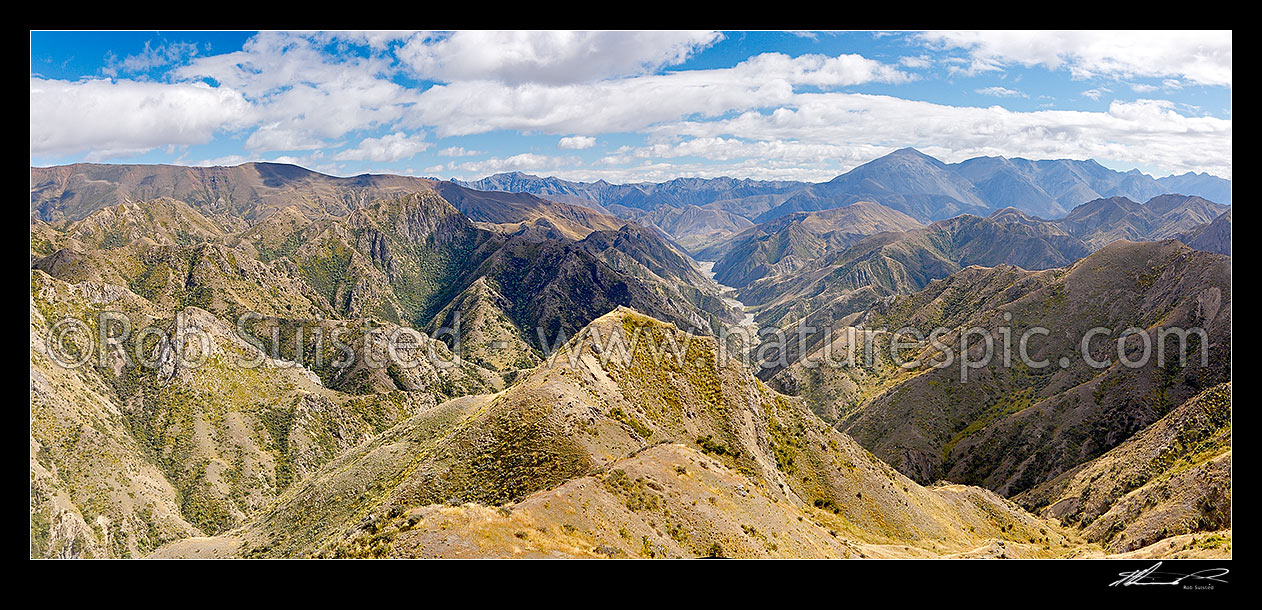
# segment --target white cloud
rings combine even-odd
[[[930,57],[926,55],[901,57],[899,63],[907,68],[918,69],[922,69],[930,67],[932,64]]]
[[[340,161],[357,160],[364,160],[376,162],[395,162],[404,159],[408,159],[429,148],[433,144],[425,141],[423,133],[409,135],[402,131],[376,138],[364,138],[357,147],[339,152],[333,158]]]
[[[366,46],[375,51],[384,51],[391,43],[405,41],[411,38],[416,32],[409,30],[369,30],[367,31],[343,31],[318,33],[316,37],[325,38],[331,42],[346,42]]]
[[[335,58],[321,51],[318,40],[300,35],[277,32],[263,32],[248,40],[241,51],[199,58],[172,71],[175,77],[185,79],[212,78],[223,86],[239,92],[251,103],[263,127],[247,141],[247,148],[256,151],[308,149],[325,139],[339,138],[352,131],[393,124],[402,117],[406,108],[415,101],[416,93],[390,80],[393,70],[389,59],[378,56],[363,57],[351,55]]]
[[[1082,95],[1091,99],[1096,100],[1108,93],[1112,93],[1112,90],[1104,87],[1090,89],[1082,92]]]
[[[993,30],[989,31],[948,31],[923,33],[919,37],[937,46],[968,51],[972,63],[968,69],[971,73],[1000,69],[1005,65],[1043,66],[1055,70],[1063,67],[1076,77],[1085,78],[1103,76],[1119,78],[1142,77],[1180,77],[1201,85],[1232,86],[1232,33],[1228,31],[1184,31],[1162,32],[1126,30],[1058,31]]]
[[[1001,86],[993,86],[975,90],[977,93],[990,96],[1001,97],[1020,97],[1024,98],[1028,96],[1023,92],[1006,88]]]
[[[181,42],[173,42],[154,46],[151,41],[146,41],[142,52],[136,55],[127,56],[121,61],[111,53],[106,56],[106,64],[101,71],[108,76],[116,76],[120,71],[132,73],[144,72],[154,68],[165,66],[180,62],[197,55],[199,49],[195,43]]]
[[[101,79],[72,82],[30,78],[30,148],[33,155],[60,155],[90,151],[96,160],[143,153],[164,146],[186,146],[208,143],[216,132],[247,126],[254,118],[254,110],[239,92],[227,87],[214,88],[200,83],[172,84]]]
[[[564,149],[579,150],[591,148],[596,144],[596,138],[587,136],[572,136],[561,138],[558,143],[558,147]]]
[[[227,155],[225,156],[202,160],[191,163],[191,165],[201,167],[226,166],[233,166],[248,162],[250,159],[241,155]]]
[[[743,178],[765,180],[794,180],[812,182],[826,181],[843,172],[834,164],[823,163],[808,165],[789,163],[771,163],[758,159],[743,159],[724,163],[702,162],[682,163],[676,160],[657,162],[645,160],[637,164],[626,167],[574,167],[562,166],[529,172],[548,175],[568,180],[581,181],[605,180],[613,183],[660,182],[683,177],[715,178],[722,177]],[[463,180],[485,177],[484,172],[460,176]]]
[[[1107,112],[1055,111],[1014,112],[995,105],[988,108],[950,106],[886,96],[834,92],[797,95],[792,107],[784,106],[767,113],[752,110],[731,118],[710,121],[692,120],[656,126],[647,131],[663,141],[731,136],[760,141],[791,140],[800,143],[826,144],[838,146],[899,148],[910,145],[952,163],[983,154],[1044,159],[1053,158],[1108,159],[1177,171],[1206,171],[1224,177],[1231,176],[1231,120],[1211,117],[1181,116],[1169,102],[1149,100],[1130,102],[1113,101]]]
[[[748,141],[735,138],[710,136],[687,139],[674,142],[659,142],[625,151],[619,156],[627,162],[633,159],[694,157],[712,160],[728,161],[746,159],[799,163],[810,163],[822,160],[832,164],[839,162],[858,162],[887,149],[879,146],[867,146],[857,143],[833,144],[817,142],[811,143],[789,140]]]
[[[456,146],[458,147],[450,147],[438,150],[436,155],[446,157],[455,157],[474,156],[483,154],[481,151],[471,150]]]
[[[1190,109],[1160,101],[1113,102],[1105,112],[1013,112],[1000,107],[959,107],[836,90],[871,82],[902,83],[916,78],[893,65],[859,56],[761,54],[728,68],[643,74],[684,58],[706,43],[705,35],[680,35],[670,47],[634,48],[617,36],[608,59],[592,59],[607,48],[593,46],[604,32],[565,39],[550,48],[549,36],[484,38],[506,50],[520,41],[524,54],[492,63],[469,46],[475,38],[388,33],[299,35],[269,32],[256,35],[239,52],[193,57],[168,73],[171,83],[94,80],[72,82],[31,78],[31,155],[89,154],[91,159],[108,159],[157,149],[202,144],[225,132],[243,136],[244,153],[311,151],[304,157],[279,157],[321,163],[319,155],[365,133],[386,134],[360,141],[324,160],[383,162],[406,158],[431,147],[418,132],[433,129],[439,137],[506,130],[559,136],[558,148],[591,142],[608,133],[646,133],[650,138],[641,146],[623,148],[588,167],[577,159],[491,149],[498,158],[445,167],[471,177],[512,170],[614,180],[701,175],[821,179],[902,146],[915,146],[951,162],[982,154],[1042,158],[1098,158],[1175,172],[1202,171],[1231,175],[1231,120],[1180,115]],[[1048,47],[1052,34],[1034,32],[1027,49],[992,32],[975,38],[940,33],[933,44],[968,51],[968,57],[936,58],[932,62],[979,70],[1041,64],[1073,73],[1160,79],[1164,90],[1212,79],[1196,60],[1155,62],[1147,73],[1125,66],[1136,58],[1162,56],[1149,49],[1104,52],[1091,44]],[[394,82],[405,66],[391,55],[402,41],[427,48],[437,63],[425,64],[439,72],[471,65],[471,81],[451,73],[456,80],[422,91]],[[564,80],[549,70],[590,61],[595,63]],[[449,145],[438,156],[461,157],[483,154]],[[328,45],[357,44],[356,53],[330,55]],[[900,59],[901,66],[915,69],[925,57]],[[1001,95],[1014,90],[994,86],[978,92]],[[1230,79],[1230,37],[1227,33],[1227,83]]]
[[[751,58],[730,68],[683,71],[604,81],[580,85],[506,84],[484,81],[473,81],[434,86],[420,95],[407,120],[409,124],[436,128],[439,137],[474,134],[503,129],[591,135],[612,132],[630,132],[692,115],[713,117],[736,111],[777,106],[792,102],[796,86],[838,87],[873,82],[906,82],[911,77],[888,65],[856,55],[829,56],[807,55],[794,58],[778,53],[766,53]]]
[[[521,171],[546,173],[568,165],[575,165],[581,162],[575,157],[554,157],[529,153],[522,153],[504,158],[493,158],[488,160],[468,162],[448,167],[466,172],[465,176],[474,176],[479,177],[498,172]]]
[[[440,34],[416,34],[398,52],[399,60],[420,77],[445,82],[464,80],[492,80],[510,83],[534,82],[539,83],[564,84],[650,73],[662,67],[679,64],[691,55],[723,38],[718,32],[660,31],[569,32],[565,31],[464,31]]]

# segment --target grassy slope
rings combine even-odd
[[[1073,543],[1054,528],[988,491],[960,486],[927,489],[908,480],[811,415],[799,402],[770,391],[733,361],[717,364],[713,339],[691,336],[628,310],[618,310],[593,322],[592,330],[676,340],[688,356],[682,364],[666,356],[659,364],[642,342],[628,363],[603,359],[590,345],[570,344],[573,362],[565,355],[495,397],[454,400],[422,413],[363,447],[333,462],[247,527],[229,533],[237,553],[253,556],[328,555],[518,554],[503,542],[542,553],[605,554],[692,556],[708,554],[842,556],[897,554],[941,555],[964,552],[1003,538],[1031,554],[1053,554]],[[163,555],[188,555],[224,542],[189,541],[164,550]],[[539,524],[522,539],[515,530],[525,523]],[[505,512],[518,521],[497,522]],[[579,513],[552,509],[559,503]],[[441,530],[445,519],[457,525]]]

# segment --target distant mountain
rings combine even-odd
[[[1201,196],[1211,201],[1227,205],[1231,205],[1231,181],[1205,173],[1195,173],[1189,172],[1184,174],[1168,176],[1156,180],[1164,187],[1162,192],[1193,194]]]
[[[1094,249],[1120,239],[1139,241],[1170,239],[1209,223],[1229,210],[1228,206],[1217,204],[1196,196],[1160,195],[1140,204],[1121,196],[1090,201],[1074,208],[1069,214],[1055,222],[1069,233],[1081,239]],[[1228,245],[1230,233],[1228,229]]]
[[[625,221],[609,214],[604,214],[587,207],[565,203],[545,200],[527,193],[489,192],[466,188],[451,182],[439,182],[433,186],[439,194],[473,221],[493,225],[502,232],[540,239],[581,239],[594,230],[615,230],[624,225]]]
[[[938,220],[962,213],[985,214],[980,210],[1013,207],[1042,218],[1057,218],[1082,202],[1117,196],[1143,201],[1164,193],[1180,192],[1200,195],[1229,196],[1230,181],[1207,175],[1158,180],[1135,170],[1119,172],[1104,167],[1094,161],[1009,159],[1002,157],[978,157],[954,164],[946,164],[913,149],[902,149],[861,166],[826,183],[813,186],[788,198],[783,204],[764,213],[756,220],[763,221],[791,212],[836,207],[861,198],[867,198],[906,213],[922,221]]]
[[[612,213],[642,225],[656,227],[682,246],[694,250],[712,243],[753,225],[749,219],[734,212],[708,207],[703,208],[690,204],[680,208],[665,206],[652,210],[644,210],[611,203],[608,208]]]
[[[910,231],[881,233],[863,239],[847,247],[831,251],[792,272],[769,275],[742,287],[739,292],[740,301],[756,308],[756,319],[760,325],[788,329],[802,319],[816,328],[831,327],[839,320],[869,307],[878,300],[892,295],[914,293],[923,289],[933,281],[945,278],[971,265],[987,266],[1012,265],[1031,270],[1054,268],[1069,264],[1088,254],[1089,250],[1083,242],[1056,229],[1026,222],[1008,222],[968,215],[962,215]],[[778,353],[767,354],[768,365],[759,375],[770,376],[781,367]],[[789,344],[790,354],[785,360],[791,364],[798,356],[798,346]]]
[[[480,190],[496,191],[527,192],[549,199],[574,203],[585,201],[605,206],[615,205],[646,210],[652,210],[662,206],[680,208],[690,205],[701,207],[717,202],[721,202],[717,209],[731,210],[740,206],[742,199],[791,192],[803,187],[806,183],[791,181],[769,181],[727,178],[678,178],[662,183],[611,184],[602,180],[589,183],[577,182],[513,172],[498,174],[472,182],[452,181],[465,186]]]
[[[80,164],[31,169],[31,205],[34,215],[45,221],[79,220],[102,208],[130,201],[136,202],[168,197],[186,202],[212,218],[238,229],[242,220],[249,222],[279,208],[294,207],[311,218],[325,213],[340,216],[387,195],[420,190],[432,190],[433,180],[403,176],[366,174],[347,178],[329,176],[294,165],[275,163],[249,163],[228,167],[189,167],[165,165]]]
[[[383,196],[437,188],[473,220],[530,239],[561,238],[580,239],[592,230],[616,229],[616,217],[654,227],[695,253],[753,225],[789,214],[838,208],[860,201],[873,201],[926,223],[967,213],[983,217],[1008,206],[1042,219],[1057,219],[1083,203],[1118,197],[1144,202],[1163,194],[1181,193],[1221,204],[1230,202],[1230,181],[1205,174],[1187,174],[1156,179],[1137,171],[1117,172],[1092,161],[1056,160],[1034,161],[1018,158],[980,157],[949,165],[908,147],[872,161],[824,183],[717,178],[680,178],[660,183],[575,182],[520,173],[504,173],[469,182],[370,174],[340,178],[281,163],[248,163],[231,167],[83,164],[31,169],[31,203],[34,216],[47,222],[81,219],[99,209],[120,203],[168,197],[188,203],[229,230],[240,230],[277,209],[292,207],[311,219],[323,214],[343,216]],[[1159,236],[1163,238],[1192,228],[1187,222],[1177,231]],[[490,193],[522,193],[520,198]]]
[[[789,213],[837,208],[860,200],[873,201],[902,212],[925,223],[965,213],[984,215],[988,206],[972,184],[954,172],[943,162],[906,147],[858,167],[826,183],[815,185],[789,197],[784,203],[761,214],[755,221],[764,222]]]
[[[98,210],[121,203],[144,201],[164,197],[186,202],[232,230],[239,230],[280,209],[291,208],[311,220],[326,214],[343,217],[373,201],[397,194],[435,190],[472,220],[501,231],[535,239],[554,238],[580,239],[594,230],[618,229],[625,221],[593,207],[545,200],[528,194],[479,192],[453,183],[405,176],[368,174],[347,178],[330,176],[289,164],[267,163],[248,163],[231,167],[186,167],[159,165],[122,165],[80,164],[47,168],[32,168],[31,196],[34,213],[39,219],[50,222],[82,219]]]
[[[1121,197],[1143,202],[1162,194],[1175,193],[1198,196],[1222,204],[1230,204],[1230,181],[1205,174],[1188,174],[1157,179],[1135,170],[1120,173],[1091,160],[1030,160],[1018,158],[980,157],[949,165],[909,147],[883,156],[824,183],[688,178],[659,183],[613,184],[603,181],[583,183],[517,173],[497,174],[477,181],[457,183],[477,189],[533,193],[546,199],[601,207],[621,217],[656,225],[695,252],[741,229],[729,220],[712,216],[701,221],[695,213],[687,221],[675,226],[676,210],[692,206],[729,213],[760,224],[788,214],[837,208],[860,201],[873,201],[926,223],[966,213],[985,217],[993,210],[1011,207],[1044,219],[1060,218],[1082,203],[1104,198]]]
[[[730,286],[741,287],[768,275],[790,272],[806,265],[827,252],[841,249],[871,235],[889,231],[906,231],[922,227],[921,223],[902,213],[872,202],[857,202],[843,207],[817,212],[791,214],[744,230],[697,253],[699,259],[717,259],[714,268],[717,281]]]
[[[1200,225],[1190,230],[1179,234],[1176,238],[1195,249],[1227,255],[1231,255],[1231,234],[1232,228],[1231,209],[1228,210],[1208,224]]]

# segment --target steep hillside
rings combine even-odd
[[[449,331],[455,335],[454,349],[463,358],[493,370],[505,372],[533,367],[542,359],[539,350],[533,346],[536,339],[531,337],[513,321],[511,314],[516,306],[499,292],[485,276],[477,279],[463,292],[455,298],[436,316],[427,330],[432,334],[445,334]]]
[[[1231,256],[1232,217],[1230,208],[1228,210],[1208,224],[1201,225],[1177,235],[1175,238],[1195,249]]]
[[[1087,538],[1116,553],[1134,551],[1168,537],[1231,528],[1231,383],[1225,383],[1201,392],[1110,451],[1014,498],[1027,508],[1081,529]]]
[[[712,338],[693,336],[623,308],[598,319],[558,357],[503,393],[487,398],[457,400],[432,408],[332,464],[250,524],[218,539],[180,542],[160,551],[161,556],[196,556],[202,550],[253,556],[783,556],[939,556],[965,552],[1007,541],[1009,553],[1034,556],[1061,553],[1070,543],[1050,523],[1033,518],[991,493],[961,486],[924,488],[899,475],[806,411],[799,401],[772,393],[735,361],[724,359]],[[673,342],[679,356],[653,352]],[[626,350],[609,341],[616,334]]]
[[[1176,195],[1159,195],[1140,205],[1124,197],[1093,200],[1076,207],[1057,223],[1069,233],[1081,239],[1094,249],[1120,239],[1135,241],[1171,239],[1209,223],[1227,211],[1229,207],[1213,203],[1200,197]]]
[[[827,253],[802,269],[766,277],[746,285],[740,291],[740,301],[757,306],[756,319],[761,326],[772,326],[786,330],[803,319],[815,315],[809,322],[813,326],[831,327],[837,319],[865,309],[880,298],[896,294],[909,294],[925,288],[932,280],[944,278],[969,265],[1014,265],[1027,269],[1043,269],[1065,265],[1087,254],[1087,248],[1075,238],[1028,221],[1011,222],[965,215],[934,223],[925,228],[896,233],[882,233],[861,240],[849,247]],[[766,354],[767,361],[781,361],[779,351]],[[760,374],[767,375],[779,365],[773,365]]]
[[[796,389],[819,412],[836,415],[842,429],[883,459],[919,481],[944,479],[981,485],[1008,496],[1030,489],[1106,452],[1196,394],[1230,378],[1231,306],[1229,258],[1195,251],[1174,241],[1139,243],[1116,242],[1063,270],[1042,271],[967,269],[910,296],[883,301],[851,324],[868,328],[918,328],[924,337],[937,326],[946,328],[938,342],[954,348],[951,366],[932,366],[947,360],[944,349],[906,335],[903,356],[917,360],[908,368],[890,361],[887,336],[875,338],[875,363],[847,372],[851,385],[820,378],[800,366],[779,374],[772,385]],[[999,350],[1006,328],[1011,349],[1008,363],[998,356],[963,375],[960,360],[960,334],[970,328],[980,329]],[[1183,348],[1186,366],[1180,366],[1178,334],[1168,334],[1159,360],[1158,335],[1171,328],[1204,330],[1204,338],[1192,331]],[[1037,327],[1049,332],[1029,339],[1029,362],[1022,361],[1015,350],[1020,335]],[[1107,364],[1093,367],[1081,352],[1080,340],[1094,327],[1105,329],[1090,342],[1090,358]],[[970,359],[981,360],[981,334],[970,333]],[[1152,351],[1146,361],[1140,334],[1124,332],[1133,327],[1141,329]],[[1121,353],[1136,366],[1124,365]]]
[[[32,267],[71,283],[90,281],[126,286],[164,311],[192,304],[232,319],[248,310],[268,315],[299,317],[322,317],[334,315],[332,305],[300,277],[302,273],[287,261],[262,262],[255,257],[252,248],[241,249],[227,243],[237,241],[187,205],[170,199],[106,207],[79,221],[64,224],[60,230],[41,230],[39,240],[33,240]]]
[[[717,204],[709,204],[705,207],[690,205],[680,208],[662,206],[652,210],[645,210],[612,204],[609,209],[621,217],[626,218],[642,225],[656,227],[682,246],[694,251],[707,246],[753,225],[748,218],[733,212],[709,207]]]
[[[614,216],[597,212],[589,208],[571,204],[544,200],[529,194],[497,191],[493,192],[479,191],[463,187],[451,182],[440,182],[435,185],[435,189],[440,195],[473,221],[490,225],[503,232],[537,238],[560,239],[581,239],[595,230],[615,230],[627,223]]]
[[[447,394],[430,391],[346,394],[324,387],[321,378],[308,368],[263,356],[228,323],[195,306],[174,314],[120,286],[97,282],[65,283],[37,270],[31,275],[31,359],[32,557],[121,557],[146,555],[159,545],[179,538],[214,534],[236,526],[271,502],[281,491],[336,456]],[[100,329],[98,314],[102,310],[120,313],[145,342],[137,348],[124,336],[127,359],[108,348],[99,364],[80,334],[71,334],[69,352],[89,357],[87,365],[72,367],[54,358],[46,340],[54,323],[75,318],[95,336],[107,330],[116,337],[122,320]],[[157,331],[141,336],[140,328]]]
[[[839,250],[868,236],[883,232],[906,231],[922,227],[921,223],[901,213],[871,202],[858,202],[844,207],[819,212],[791,214],[750,228],[700,251],[696,255],[703,260],[715,259],[716,280],[726,285],[740,287],[769,275],[791,272],[808,264],[826,252]]]

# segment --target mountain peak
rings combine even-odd
[[[894,151],[886,155],[882,158],[912,158],[932,161],[940,163],[939,160],[913,147],[905,147]]]

